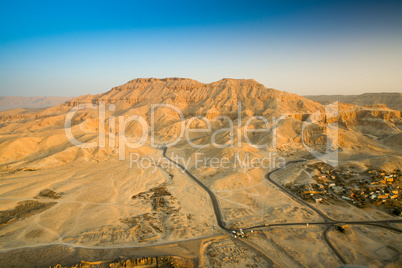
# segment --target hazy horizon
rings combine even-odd
[[[178,1],[137,1],[133,0],[103,1],[23,1],[0,0],[0,267],[50,267],[54,268],[101,267],[254,267],[400,267],[402,260],[402,0],[352,0]]]
[[[348,94],[349,93],[341,94],[331,94],[333,93],[325,94],[319,94],[321,93],[313,94],[307,94],[299,93],[301,94],[295,93],[296,94],[297,94],[301,96],[320,96],[329,95],[327,96],[335,95],[352,96],[356,95],[371,94],[402,94],[402,90],[401,92],[393,91],[377,91],[375,92],[364,92],[356,94],[352,93]],[[75,95],[0,95],[0,99],[2,97],[7,97],[28,98],[44,98],[49,97],[47,98],[56,97],[71,97],[73,98],[78,97],[83,95],[87,95],[90,93],[81,93],[83,94]],[[132,79],[149,78],[163,79],[166,78],[173,78],[171,77],[136,77]],[[208,82],[196,81],[206,84],[212,83],[221,80],[220,78],[219,80]],[[108,89],[103,92],[100,92],[92,94],[91,95],[101,94],[106,92],[112,89],[112,88]],[[112,86],[115,87],[121,86],[130,81],[125,81],[127,82]],[[272,88],[274,89],[286,92],[288,91],[277,89],[279,88]],[[181,78],[188,78],[186,77],[178,77]],[[271,88],[266,85],[263,85],[269,88]],[[295,92],[288,92],[290,93],[294,93]],[[242,78],[245,79],[249,79],[247,78]]]
[[[146,3],[123,1],[118,5],[102,1],[95,4],[72,2],[66,3],[40,2],[23,2],[18,4],[3,1],[0,5],[0,61],[0,96],[74,96],[103,93],[134,78],[147,77],[186,77],[208,84],[224,77],[254,79],[267,87],[302,95],[354,95],[373,92],[402,92],[402,56],[401,3],[397,1],[338,1],[334,2],[310,1],[301,3],[297,1],[254,1],[246,3],[239,1],[230,1],[191,3],[182,1]]]

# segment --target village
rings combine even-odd
[[[369,169],[363,172],[341,169],[336,169],[326,163],[320,162],[308,165],[308,170],[315,173],[312,180],[317,182],[305,185],[295,185],[287,184],[285,187],[305,200],[311,202],[326,204],[330,203],[334,204],[342,200],[361,208],[365,208],[369,206],[379,206],[392,215],[401,216],[402,212],[401,192],[400,187],[401,170],[395,170],[392,172],[386,172],[383,170],[373,169]]]

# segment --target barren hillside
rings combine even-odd
[[[322,104],[326,104],[335,101],[357,105],[363,106],[366,105],[378,105],[383,104],[392,109],[398,110],[402,110],[402,93],[366,93],[359,95],[312,95],[304,96],[305,98],[320,102]]]
[[[401,112],[381,106],[366,107],[342,103],[327,106],[300,96],[268,88],[254,80],[225,79],[207,84],[184,78],[146,79],[135,79],[102,94],[81,96],[60,104],[41,110],[16,109],[0,112],[0,250],[12,250],[12,256],[19,260],[19,255],[30,254],[28,247],[40,246],[47,247],[56,255],[65,250],[73,252],[75,247],[82,247],[84,256],[78,251],[70,256],[98,260],[95,251],[132,247],[142,247],[140,252],[152,252],[145,247],[152,245],[158,254],[178,255],[193,258],[204,256],[208,267],[214,266],[214,258],[208,259],[208,255],[221,254],[225,260],[227,252],[241,249],[239,263],[250,264],[259,256],[254,246],[236,243],[218,225],[216,212],[220,212],[227,229],[276,223],[320,221],[319,216],[268,182],[264,175],[278,167],[278,160],[334,161],[325,157],[336,154],[336,165],[348,167],[353,164],[364,170],[369,167],[393,170],[402,167],[402,125]],[[266,257],[258,262],[265,267],[270,258],[278,258],[285,267],[299,262],[309,264],[310,258],[300,257],[307,251],[326,266],[334,266],[338,261],[328,257],[329,249],[322,246],[321,228],[315,227],[295,234],[293,238],[311,242],[297,243],[297,249],[291,249],[294,245],[286,244],[288,232],[263,233],[255,235],[253,244],[261,244],[271,252],[279,252],[280,257]],[[311,177],[300,164],[284,170],[276,180],[310,182]],[[341,208],[348,219],[387,219],[391,216],[381,211],[368,212]],[[245,165],[247,157],[267,160],[268,166]],[[226,160],[229,167],[210,162],[213,158]],[[181,136],[177,143],[169,146],[165,156],[161,146],[170,143]],[[37,256],[36,262],[51,264],[43,254]],[[171,162],[168,157],[180,163],[193,177]],[[121,255],[116,251],[107,251],[111,260]],[[328,213],[339,214],[336,206],[328,206]],[[288,250],[298,253],[298,260],[289,257]],[[183,133],[183,126],[200,132]],[[0,263],[7,264],[9,259],[0,259]],[[199,246],[187,246],[192,241]],[[216,201],[210,197],[212,192],[216,197]],[[268,237],[272,240],[262,239],[261,235]],[[204,160],[196,161],[201,154]],[[217,239],[213,243],[207,239]]]

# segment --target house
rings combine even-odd
[[[322,198],[314,198],[315,202],[317,203],[322,202]]]
[[[390,177],[391,178],[385,178],[385,181],[388,183],[393,183],[394,182],[394,178]]]
[[[342,199],[350,201],[354,201],[352,198],[344,196],[342,196]]]
[[[315,191],[304,191],[303,194],[306,195],[311,194],[309,195],[319,194],[319,192]]]
[[[335,186],[331,187],[332,189],[335,193],[339,193],[343,191],[343,188],[339,186]]]

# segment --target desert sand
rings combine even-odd
[[[31,111],[20,109],[0,112],[0,266],[19,267],[74,265],[84,261],[104,261],[122,257],[130,259],[142,257],[177,256],[189,258],[202,267],[293,267],[297,266],[332,267],[343,264],[323,239],[324,226],[263,227],[267,224],[318,222],[324,221],[315,211],[299,202],[265,179],[267,173],[277,169],[279,161],[307,160],[301,163],[292,164],[272,174],[272,178],[280,184],[294,183],[307,184],[312,180],[304,171],[307,165],[316,161],[306,149],[306,145],[318,152],[327,146],[325,137],[326,123],[338,123],[338,141],[330,150],[339,151],[338,167],[359,166],[362,170],[372,166],[389,172],[402,167],[401,111],[380,107],[366,107],[342,103],[338,104],[338,114],[324,116],[325,106],[297,95],[267,88],[253,80],[224,79],[210,84],[204,84],[190,79],[174,78],[158,79],[136,79],[98,95],[85,95],[46,109]],[[246,238],[236,238],[218,225],[210,195],[177,165],[162,165],[163,150],[153,147],[149,138],[140,148],[126,148],[122,161],[117,141],[113,141],[124,126],[115,123],[118,117],[142,116],[147,124],[151,123],[151,107],[154,103],[175,105],[182,111],[186,121],[194,129],[206,128],[204,119],[210,120],[212,131],[230,127],[227,120],[213,120],[218,116],[226,116],[234,122],[233,143],[243,142],[241,146],[218,148],[211,145],[211,133],[190,134],[191,141],[206,148],[194,148],[185,139],[167,149],[167,156],[188,161],[187,170],[209,188],[217,198],[226,228],[232,230],[245,229],[261,225],[253,233],[246,231]],[[396,232],[374,227],[352,226],[343,234],[333,228],[328,231],[328,237],[347,262],[375,267],[400,265],[401,235]],[[341,220],[381,220],[398,218],[375,208],[359,209],[347,203],[339,205],[313,204],[329,217]],[[168,143],[180,133],[180,116],[170,109],[161,107],[155,114],[155,140],[157,144]],[[99,135],[106,135],[105,146],[85,149],[74,146],[66,137],[65,122],[69,111],[79,104],[106,105],[105,122],[100,122],[98,110],[89,108],[81,109],[74,114],[71,131],[79,142],[99,142]],[[267,143],[268,147],[257,149],[246,142],[244,135],[239,134],[250,119],[251,128],[261,128],[265,123],[260,119],[251,119],[257,115],[266,118],[271,128],[268,133],[257,132],[250,134],[251,143],[259,145]],[[196,164],[197,153],[207,157],[228,158],[229,167]],[[259,159],[267,158],[271,166],[233,166],[239,156],[242,160],[247,155]],[[141,136],[142,131],[138,123],[132,122],[125,126],[126,134],[133,140]],[[230,131],[225,130],[216,135],[216,142],[223,145],[229,141]],[[146,160],[145,166],[130,165],[130,152]],[[325,120],[305,125],[310,114]],[[275,127],[273,118],[278,118],[287,114]],[[395,223],[395,228],[401,228],[400,223]]]

